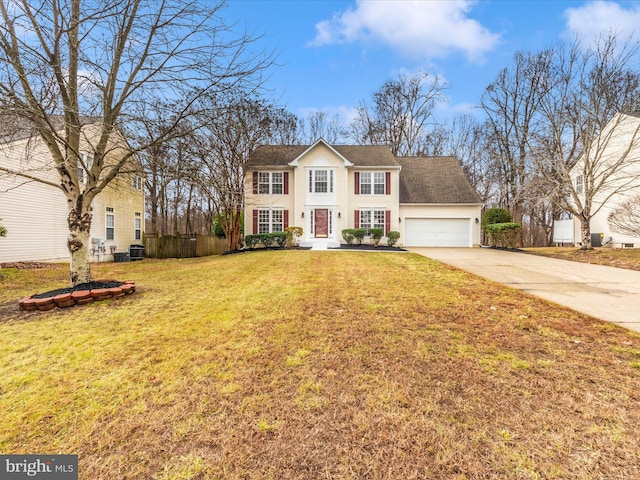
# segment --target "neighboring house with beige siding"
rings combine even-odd
[[[245,170],[245,234],[265,233],[284,230],[289,226],[299,226],[303,228],[302,246],[320,246],[337,247],[343,242],[341,232],[348,228],[382,228],[385,234],[393,230],[401,233],[400,244],[407,246],[477,246],[480,242],[480,219],[482,203],[454,157],[395,157],[387,146],[331,145],[321,139],[311,145],[259,146],[250,158]]]
[[[24,132],[14,131],[11,136],[5,135],[0,138],[0,217],[9,234],[0,240],[0,263],[27,261],[69,261],[67,219],[68,213],[65,196],[59,188],[60,180],[46,145],[41,140],[31,137],[26,128]],[[100,262],[113,260],[113,252],[126,252],[131,244],[142,244],[145,205],[144,200],[144,182],[140,166],[133,161],[128,172],[113,180],[94,200],[91,230],[92,246],[91,261]],[[91,145],[87,140],[82,147],[81,154],[86,162],[91,162]],[[92,134],[91,124],[85,127],[85,138],[90,139]]]

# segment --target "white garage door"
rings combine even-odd
[[[409,246],[442,247],[471,247],[471,222],[469,218],[407,218],[405,221],[405,238],[404,245]]]

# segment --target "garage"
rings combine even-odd
[[[409,246],[440,247],[471,247],[471,218],[405,218],[405,236],[404,245]]]

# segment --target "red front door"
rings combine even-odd
[[[314,220],[315,238],[328,238],[328,209],[315,209],[314,214]]]

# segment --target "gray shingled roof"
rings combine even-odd
[[[400,174],[400,203],[433,204],[437,203],[464,204],[481,204],[479,197],[471,185],[455,157],[395,157],[387,146],[337,145],[331,147],[357,167],[402,167]],[[248,163],[247,168],[280,166],[285,167],[308,149],[310,145],[262,145],[255,150]]]
[[[37,131],[31,122],[24,118],[17,115],[7,114],[0,114],[0,144],[8,143],[19,140],[32,137],[37,135]],[[61,131],[64,127],[64,117],[57,115],[49,115],[49,120],[53,122],[53,128],[57,131]],[[92,117],[84,116],[82,119],[82,125],[88,125],[100,121],[99,117]]]
[[[398,157],[398,162],[402,167],[400,175],[400,203],[411,203],[428,204],[435,203],[466,204],[481,203],[480,198],[470,183],[455,157]]]
[[[398,163],[388,147],[384,146],[344,145],[331,145],[337,152],[351,162],[356,166],[377,167],[397,167]],[[263,145],[256,148],[251,156],[248,163],[248,167],[273,166],[285,166],[306,151],[311,146],[307,145]]]

